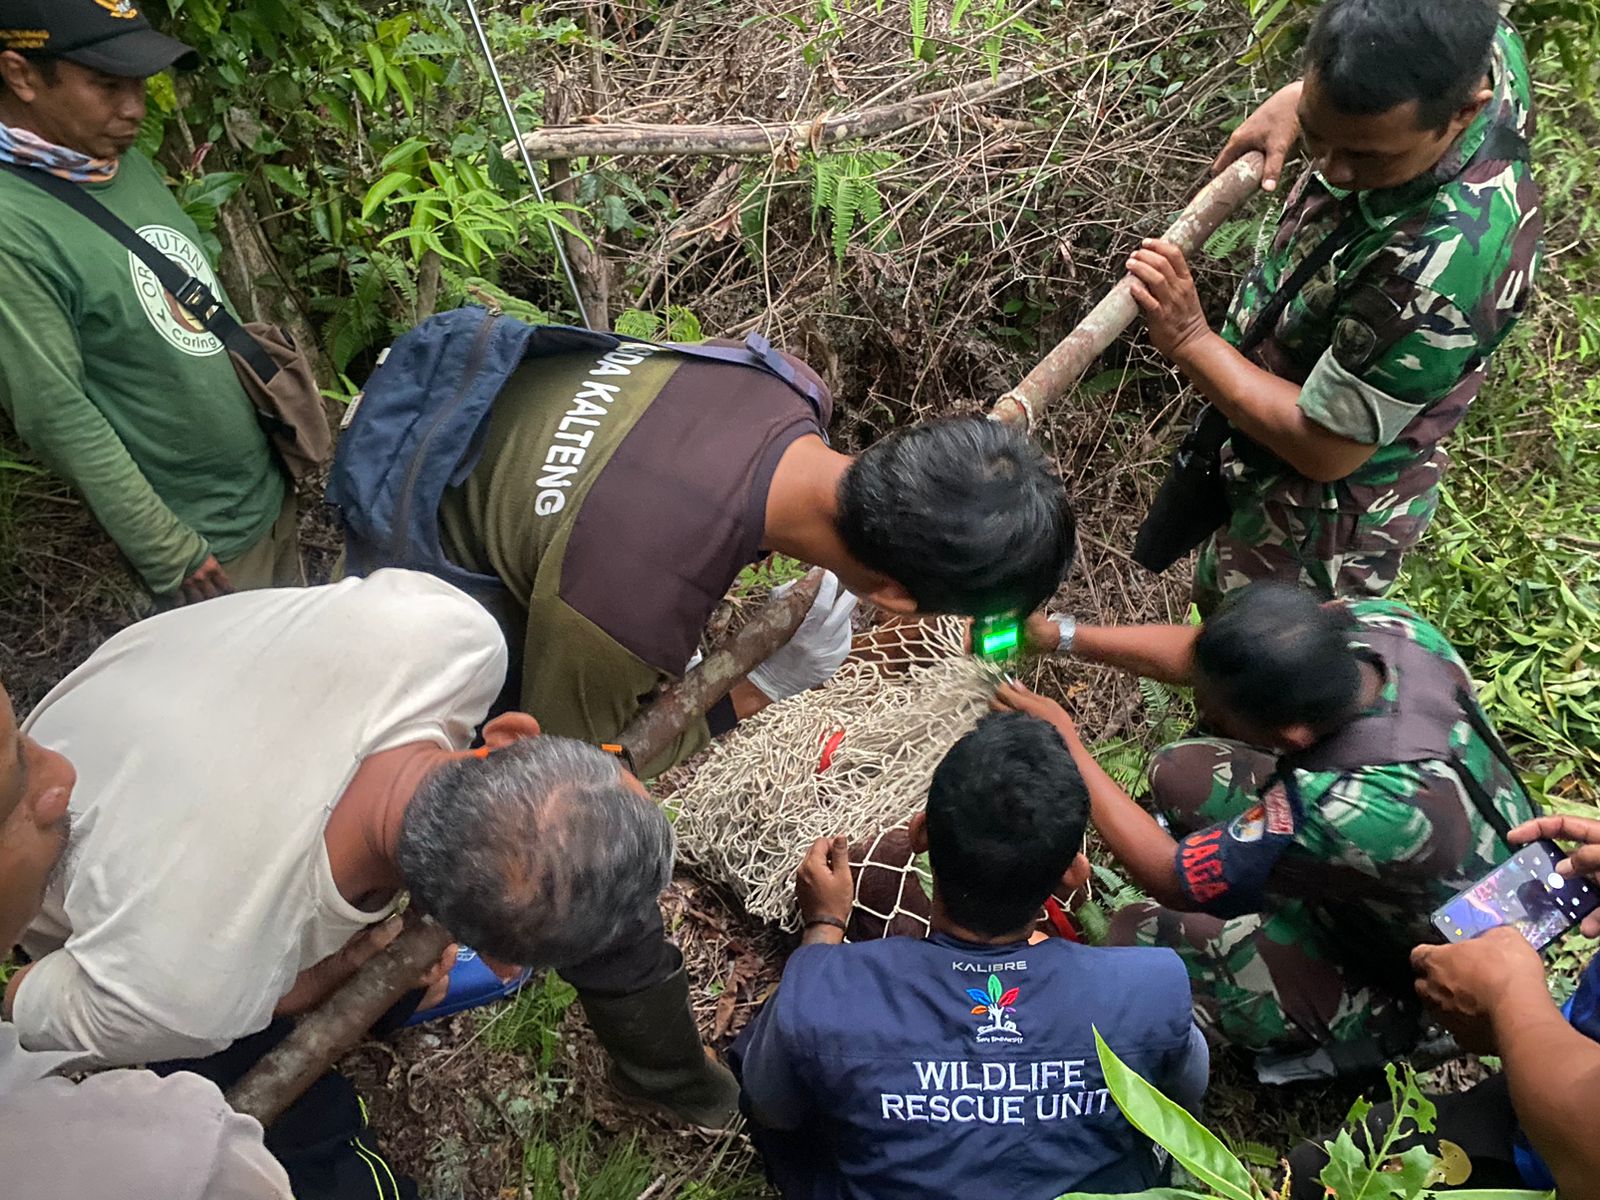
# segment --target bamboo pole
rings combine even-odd
[[[1089,366],[1128,327],[1139,311],[1129,289],[1129,277],[1125,275],[1080,323],[1013,389],[999,398],[991,412],[991,418],[1031,429],[1045,407],[1065,394]],[[1227,168],[1201,190],[1162,237],[1192,256],[1228,217],[1258,190],[1264,167],[1263,155],[1252,151]]]

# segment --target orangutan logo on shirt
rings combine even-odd
[[[223,348],[221,343],[167,293],[147,265],[130,252],[129,261],[133,282],[142,307],[156,330],[174,347],[192,356],[205,357],[219,353]],[[142,238],[188,273],[198,279],[214,292],[220,292],[220,285],[210,265],[195,244],[181,232],[163,225],[146,225],[137,231]]]

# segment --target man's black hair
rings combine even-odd
[[[1302,723],[1320,734],[1348,721],[1358,707],[1361,683],[1359,658],[1348,642],[1353,623],[1344,607],[1326,605],[1318,595],[1283,582],[1257,582],[1228,594],[1216,612],[1204,623],[1195,644],[1195,663],[1208,698],[1261,731],[1274,731]]]
[[[1009,611],[1030,612],[1052,597],[1069,569],[1076,549],[1075,523],[1062,483],[1048,458],[1019,430],[980,417],[927,422],[895,431],[866,450],[851,465],[841,481],[837,527],[846,548],[859,562],[904,586],[922,611],[985,616]]]
[[[1045,721],[1022,713],[990,713],[950,750],[933,773],[926,810],[930,864],[946,914],[959,926],[989,938],[1019,931],[1031,921],[1081,849],[1089,813],[1087,788],[1059,733]]]
[[[1416,100],[1420,128],[1439,130],[1467,103],[1488,68],[1499,15],[1496,0],[1327,0],[1313,22],[1304,51],[1304,66],[1337,111],[1354,115],[1375,115]]]

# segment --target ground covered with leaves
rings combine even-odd
[[[1292,71],[1289,50],[1316,0],[1067,0],[618,2],[490,5],[489,33],[525,126],[621,122],[799,129],[752,156],[584,156],[540,171],[549,204],[529,204],[474,46],[447,3],[396,5],[299,0],[243,5],[167,0],[182,32],[225,68],[158,97],[147,133],[193,215],[258,272],[236,285],[319,340],[333,397],[347,396],[391,335],[436,307],[487,296],[526,317],[574,318],[551,253],[558,240],[576,256],[586,297],[632,335],[736,336],[756,327],[823,370],[837,396],[836,443],[850,449],[926,415],[982,411],[1095,303],[1137,238],[1159,230],[1201,182],[1229,127]],[[1542,121],[1534,155],[1546,195],[1549,253],[1541,294],[1455,440],[1446,505],[1403,579],[1401,595],[1441,624],[1461,649],[1536,789],[1553,807],[1592,812],[1600,795],[1600,301],[1597,297],[1595,27],[1591,6],[1533,0],[1512,13],[1537,44]],[[360,1047],[345,1063],[368,1097],[379,1136],[430,1197],[732,1198],[767,1194],[744,1138],[679,1132],[618,1107],[603,1084],[603,1062],[565,984],[547,977],[506,1004]],[[1194,400],[1139,336],[1122,340],[1039,430],[1070,482],[1081,524],[1083,554],[1059,602],[1087,621],[1184,619],[1184,570],[1152,579],[1128,560],[1132,534]],[[116,629],[150,610],[79,503],[17,447],[0,461],[0,671],[21,712]],[[682,875],[665,900],[671,930],[684,947],[706,1038],[725,1047],[775,985],[788,945],[702,881]],[[1188,723],[1184,698],[1096,670],[1045,666],[1031,682],[1070,703],[1114,776],[1135,787],[1150,749]],[[1338,1087],[1261,1092],[1241,1063],[1219,1056],[1208,1117],[1266,1180],[1293,1139],[1336,1125],[1352,1096]],[[1218,233],[1196,265],[1215,315],[1270,225],[1273,206],[1261,200]],[[969,96],[860,141],[827,142],[828,120],[957,87]],[[302,530],[314,579],[327,577],[338,542],[325,510],[310,504]],[[1568,943],[1554,958],[1558,990],[1591,948]],[[1436,1079],[1445,1088],[1475,1077],[1476,1064],[1456,1063]]]

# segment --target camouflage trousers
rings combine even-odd
[[[1113,915],[1109,941],[1116,945],[1164,946],[1173,949],[1184,962],[1191,981],[1197,1022],[1210,1039],[1258,1053],[1300,1051],[1331,1043],[1356,1043],[1373,1037],[1389,1042],[1408,1029],[1415,1009],[1349,976],[1317,915],[1299,901],[1274,901],[1268,912],[1227,919],[1170,910],[1149,901],[1126,906]],[[1274,759],[1263,751],[1226,739],[1194,738],[1167,745],[1156,757],[1151,772],[1152,799],[1179,837],[1233,818],[1255,803],[1255,793],[1274,770]]]
[[[1395,583],[1404,555],[1421,540],[1437,508],[1440,493],[1436,485],[1408,499],[1395,494],[1384,495],[1366,509],[1352,511],[1295,504],[1274,496],[1229,489],[1234,508],[1228,523],[1202,544],[1196,562],[1191,595],[1203,618],[1211,613],[1224,594],[1251,582],[1270,579],[1305,586],[1327,597],[1382,598]]]

